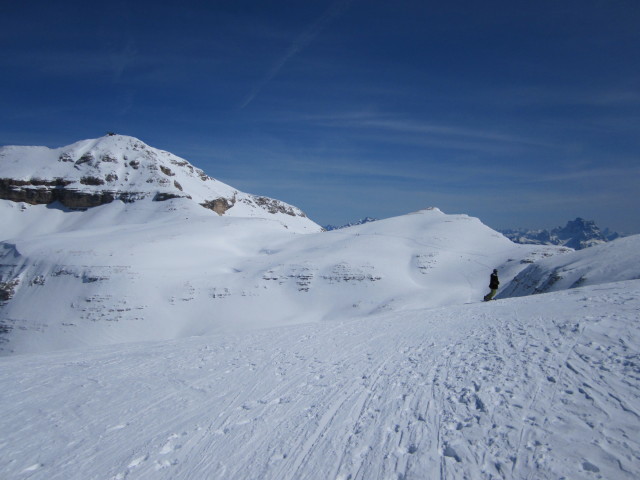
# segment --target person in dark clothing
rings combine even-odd
[[[499,285],[498,272],[495,268],[490,276],[490,282],[489,284],[490,292],[484,297],[484,301],[489,301],[493,299],[496,294],[499,287]]]

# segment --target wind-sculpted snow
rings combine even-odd
[[[0,287],[6,292],[0,305],[0,351],[4,354],[34,352],[120,342],[169,339],[225,331],[367,316],[378,311],[393,310],[397,302],[408,298],[415,306],[430,307],[480,301],[486,292],[490,270],[499,267],[504,284],[532,261],[564,251],[556,247],[517,245],[467,215],[446,215],[436,208],[333,232],[301,234],[270,218],[238,218],[215,215],[185,198],[154,202],[149,199],[131,203],[115,202],[82,212],[51,209],[41,205],[19,207],[5,204],[8,237],[0,254]]]
[[[434,309],[414,308],[409,301],[398,301],[395,310],[352,320],[316,323],[161,342],[129,344],[0,359],[0,432],[0,478],[46,480],[222,479],[227,480],[408,479],[602,479],[631,480],[640,477],[640,281],[635,280],[522,298]]]

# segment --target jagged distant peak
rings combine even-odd
[[[615,232],[610,232],[607,228],[604,234],[593,220],[587,220],[578,216],[575,220],[571,220],[563,227],[557,227],[550,230],[542,229],[528,229],[522,228],[501,230],[501,232],[511,240],[517,243],[525,244],[556,245],[566,246],[578,250],[608,242],[622,236]]]
[[[339,226],[331,225],[326,225],[322,227],[327,231],[337,230],[364,224],[377,221],[378,219],[371,217],[367,216],[365,218]]]
[[[301,210],[284,202],[266,197],[244,193],[211,177],[185,159],[166,151],[155,148],[132,136],[109,134],[100,138],[83,140],[60,148],[17,146],[0,147],[0,199],[31,204],[49,204],[57,201],[69,208],[89,208],[117,200],[131,202],[147,198],[160,201],[176,198],[187,198],[221,215],[228,214],[239,216],[284,215],[303,218],[312,224]]]

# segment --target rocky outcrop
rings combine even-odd
[[[72,182],[64,180],[60,178],[49,180],[32,179],[27,181],[8,178],[0,178],[0,198],[17,202],[23,202],[31,204],[47,204],[53,202],[55,196],[54,191],[64,188]]]
[[[8,200],[16,202],[23,202],[34,205],[39,204],[50,204],[54,202],[59,202],[67,208],[76,209],[84,209],[98,206],[118,200],[125,202],[130,202],[147,197],[147,193],[128,192],[107,190],[87,191],[71,187],[75,182],[59,178],[51,180],[34,179],[26,181],[7,178],[0,178],[0,199]],[[84,177],[80,183],[86,185],[102,185],[95,180]],[[160,198],[157,200],[166,200],[166,198]]]
[[[272,214],[278,213],[282,213],[291,216],[300,216],[305,217],[305,214],[299,211],[293,207],[277,200],[266,197],[258,196],[253,196],[253,201],[260,207],[266,210]]]
[[[190,196],[186,195],[182,195],[174,193],[166,192],[159,192],[154,196],[153,201],[164,201],[176,198],[191,198]]]
[[[0,282],[0,302],[4,302],[10,300],[13,296],[15,294],[15,290],[19,283],[19,279],[17,278],[7,282]]]
[[[228,210],[235,204],[235,198],[229,199],[223,197],[212,200],[208,200],[200,204],[203,207],[211,210],[220,215],[222,215]]]

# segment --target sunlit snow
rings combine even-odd
[[[153,202],[152,195],[127,204],[119,200],[83,211],[0,200],[3,228],[0,238],[1,335],[0,382],[0,479],[319,479],[636,479],[640,474],[640,235],[575,252],[557,247],[517,245],[470,216],[445,214],[436,208],[327,233],[301,214],[269,213],[249,199],[221,216],[185,197]],[[502,282],[497,301],[483,302],[492,269],[497,268]],[[57,162],[62,152],[32,147],[30,162]],[[110,154],[133,140],[110,139]],[[76,148],[96,148],[89,140]]]

